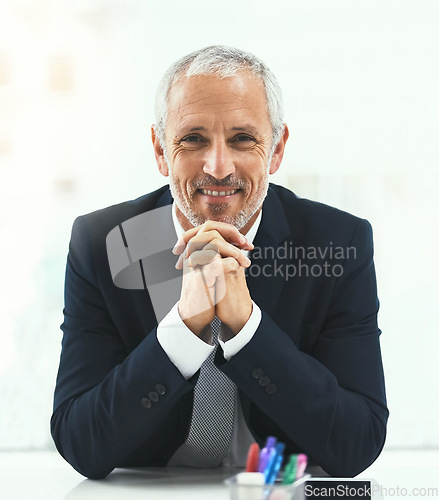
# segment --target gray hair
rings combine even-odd
[[[170,91],[173,85],[184,77],[213,74],[221,78],[231,77],[241,70],[248,70],[263,81],[265,89],[267,107],[272,129],[272,140],[271,149],[272,153],[280,140],[284,129],[282,92],[274,75],[260,59],[251,54],[235,48],[218,45],[204,48],[191,53],[176,61],[165,73],[159,85],[156,96],[155,109],[155,122],[154,129],[166,155],[165,140],[165,130],[168,114],[168,108]]]

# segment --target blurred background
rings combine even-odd
[[[381,337],[390,412],[387,448],[439,448],[439,401],[437,397],[439,336],[437,314],[439,309],[438,264],[439,96],[439,5],[437,0],[271,0],[171,1],[145,0],[0,0],[0,450],[53,449],[49,428],[54,385],[60,351],[64,271],[72,223],[75,216],[141,195],[165,184],[155,165],[150,138],[155,90],[163,72],[175,60],[193,50],[212,44],[227,44],[250,51],[262,58],[277,75],[284,93],[286,118],[291,134],[283,164],[271,182],[286,185],[300,196],[325,202],[369,220],[373,224],[379,292]]]

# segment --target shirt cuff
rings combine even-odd
[[[157,340],[171,361],[177,368],[186,380],[192,377],[200,368],[203,363],[214,349],[213,345],[208,344],[195,335],[185,324],[179,315],[178,302],[162,320],[157,328]]]
[[[219,343],[223,351],[224,358],[228,361],[242,349],[252,338],[260,324],[262,315],[259,307],[252,301],[253,306],[252,313],[244,327],[233,337],[225,342],[221,340],[221,335],[220,333]]]

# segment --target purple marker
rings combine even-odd
[[[272,436],[268,436],[264,448],[261,450],[259,458],[258,471],[264,473],[267,466],[273,456],[275,452],[275,448],[277,443],[277,439]]]

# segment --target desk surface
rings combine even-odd
[[[141,469],[118,469],[103,480],[95,481],[86,479],[77,473],[55,452],[2,452],[0,456],[0,500],[7,500],[131,500],[228,500],[228,492],[222,481],[233,474],[235,470]],[[423,451],[397,450],[399,451],[384,451],[377,461],[359,477],[375,479],[381,486],[387,498],[403,498],[408,497],[439,498],[439,450]],[[427,488],[437,488],[429,492]],[[418,491],[424,487],[426,491]]]

